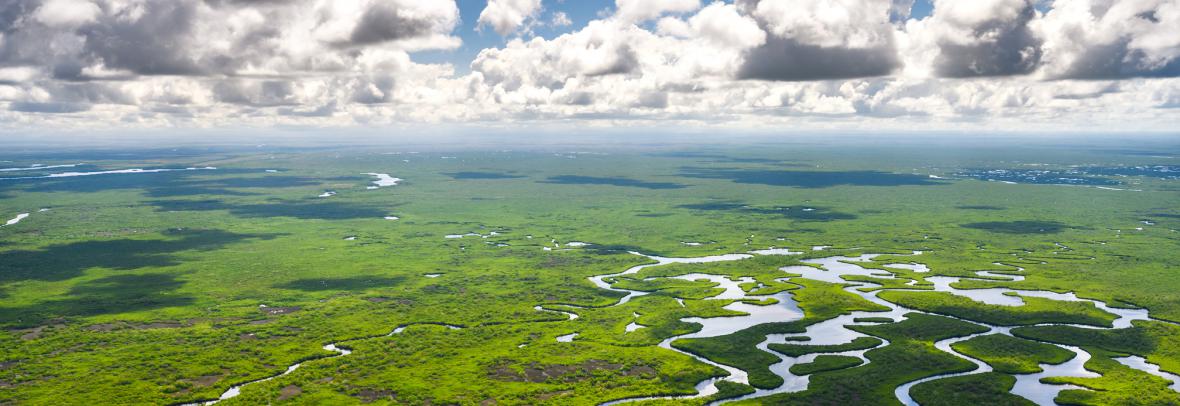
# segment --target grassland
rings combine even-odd
[[[768,334],[803,333],[808,325],[855,311],[886,310],[834,284],[803,279],[778,270],[807,258],[864,253],[906,254],[918,249],[931,274],[890,268],[901,279],[883,282],[889,289],[933,275],[974,277],[978,271],[1021,273],[1025,281],[963,280],[957,287],[1014,287],[1069,292],[1124,307],[1143,306],[1161,320],[1180,321],[1180,217],[1177,180],[1162,177],[1102,175],[1138,192],[1045,184],[1007,184],[953,176],[957,168],[1170,165],[1175,160],[1087,147],[975,148],[881,145],[770,144],[599,148],[549,146],[477,148],[424,146],[192,148],[122,151],[6,151],[0,167],[85,163],[68,171],[217,167],[207,170],[35,179],[0,179],[0,224],[24,212],[30,216],[0,231],[0,404],[175,404],[216,398],[232,385],[276,375],[298,361],[308,361],[293,373],[246,388],[226,404],[492,404],[591,404],[634,396],[692,394],[695,383],[724,371],[655,344],[701,328],[681,318],[731,316],[712,283],[655,278],[700,273],[754,278],[744,289],[761,297],[788,291],[806,315],[802,320],[760,325],[727,336],[674,341],[674,347],[750,373],[750,386],[772,389],[783,381],[767,369],[780,357],[755,348]],[[868,364],[813,371],[808,391],[765,398],[760,402],[893,404],[893,388],[915,378],[971,369],[972,364],[933,348],[936,340],[978,333],[980,326],[951,318],[913,314],[901,322],[852,328],[890,343],[867,351]],[[1163,322],[1137,322],[1133,329],[1100,331],[1062,327],[1017,328],[1020,338],[1085,347],[1103,378],[1063,380],[1103,392],[1066,391],[1061,398],[1077,404],[1176,401],[1162,380],[1111,361],[1116,354],[1137,354],[1173,373],[1180,373],[1180,330]],[[1106,326],[1112,317],[1084,303],[1066,304],[1025,297],[1026,307],[997,308],[931,292],[884,292],[879,297],[925,311],[1007,326],[1061,321]],[[622,294],[597,288],[586,279],[650,262],[627,252],[686,257],[742,252],[774,246],[804,253],[796,256],[760,256],[732,263],[663,265],[617,279],[617,286],[653,293],[612,308]],[[932,381],[913,388],[919,402],[1020,403],[1007,394],[1008,374],[1000,373]],[[1010,373],[1028,370],[1017,354],[1050,352],[976,339],[960,344],[988,362],[1013,361]],[[369,172],[389,173],[406,181],[373,190]],[[47,176],[51,169],[0,172],[2,178]],[[725,384],[718,398],[748,393],[749,386]],[[906,255],[877,257],[875,266],[917,260]],[[807,351],[801,343],[770,347],[785,354]],[[329,342],[350,349],[348,357],[321,348]],[[556,337],[577,332],[573,342],[556,342]],[[533,307],[577,313],[576,319]],[[646,328],[624,331],[632,321]]]

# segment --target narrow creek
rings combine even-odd
[[[769,350],[769,344],[788,343],[811,345],[833,345],[844,344],[868,335],[846,328],[851,325],[876,325],[878,322],[856,322],[857,318],[887,318],[895,322],[904,320],[907,313],[934,314],[901,306],[877,297],[878,292],[897,289],[879,289],[864,293],[860,288],[882,286],[872,282],[851,282],[842,278],[847,274],[886,279],[897,278],[892,272],[862,267],[856,264],[871,261],[881,254],[867,254],[856,257],[836,256],[802,261],[815,266],[791,266],[780,269],[788,274],[798,274],[803,278],[848,285],[844,290],[890,309],[884,312],[854,312],[808,326],[803,334],[770,334],[756,347],[781,359],[769,369],[784,379],[784,384],[772,389],[759,389],[754,393],[736,398],[714,401],[711,405],[807,390],[810,377],[793,375],[789,370],[791,366],[811,362],[820,355],[842,355],[860,358],[863,366],[871,361],[863,354],[871,349],[830,353],[814,353],[794,358]],[[685,396],[653,396],[622,399],[601,403],[605,406],[644,400],[702,398],[718,393],[716,383],[722,380],[748,384],[748,373],[672,347],[673,342],[680,339],[722,336],[764,323],[796,321],[804,317],[789,291],[773,295],[780,303],[770,306],[756,306],[737,301],[725,308],[747,312],[748,316],[708,318],[686,318],[681,321],[701,323],[703,327],[699,332],[664,339],[659,346],[688,356],[726,371],[729,375],[704,381],[696,386],[697,394]],[[1055,323],[1090,329],[1129,329],[1133,320],[1150,320],[1148,310],[1113,308],[1100,301],[1078,298],[1076,294],[1003,288],[981,289],[958,289],[950,286],[964,279],[1005,280],[1011,282],[1024,281],[1023,268],[996,263],[1014,270],[1002,272],[980,271],[977,278],[966,278],[937,276],[924,278],[933,284],[933,291],[950,293],[983,303],[1010,306],[1024,305],[1022,297],[1038,297],[1061,301],[1090,302],[1099,309],[1117,316],[1111,328]],[[1041,364],[1042,372],[1016,375],[1017,381],[1011,392],[1040,405],[1055,405],[1053,400],[1061,390],[1083,388],[1071,385],[1053,385],[1042,383],[1040,379],[1050,377],[1099,377],[1083,367],[1092,356],[1080,348],[1046,343],[1066,349],[1076,354],[1072,359],[1059,365]],[[987,327],[987,332],[935,342],[936,348],[977,365],[973,371],[935,375],[900,385],[895,391],[898,401],[907,406],[917,405],[910,395],[911,388],[919,384],[939,379],[990,372],[992,368],[984,362],[957,352],[951,346],[956,343],[989,334],[1011,335],[1012,326],[999,326],[968,320],[962,320]],[[616,288],[606,281],[619,276],[637,273],[645,268],[675,263],[705,263],[746,259],[750,254],[730,254],[703,258],[667,258],[642,255],[658,262],[631,268],[621,273],[591,277],[591,282],[602,288],[627,294],[614,307],[649,293]],[[690,274],[673,278],[693,280],[706,279],[720,284],[726,291],[709,299],[761,299],[731,288],[749,280],[734,280],[716,275]],[[1172,388],[1180,391],[1180,379],[1138,359],[1128,357],[1119,361],[1124,365],[1178,382]],[[925,265],[914,262],[907,264],[889,264],[885,266],[930,272]],[[774,253],[782,255],[799,254],[787,251]],[[883,340],[875,349],[890,344]],[[920,256],[923,252],[915,251],[911,256]]]
[[[325,357],[315,358],[290,365],[284,372],[263,378],[246,382],[232,386],[220,395],[218,399],[181,404],[180,406],[204,406],[213,405],[222,401],[236,397],[240,395],[242,389],[248,386],[270,381],[277,378],[291,374],[299,368],[305,363],[315,361],[346,356],[351,354],[352,350],[343,346],[344,343],[370,339],[381,337],[387,337],[403,333],[409,327],[415,325],[436,325],[445,327],[455,330],[462,329],[462,326],[452,325],[441,323],[412,323],[400,325],[387,334],[367,337],[356,338],[327,344],[321,347],[324,350],[336,353]]]
[[[868,335],[848,329],[848,325],[875,325],[880,323],[854,321],[858,318],[886,318],[900,322],[907,313],[929,313],[903,307],[876,297],[887,288],[863,293],[859,288],[880,286],[870,282],[848,282],[843,275],[859,275],[892,280],[895,275],[887,271],[865,268],[855,264],[870,261],[881,254],[866,254],[858,257],[836,256],[802,261],[820,267],[794,266],[780,268],[786,274],[797,274],[804,278],[848,285],[845,290],[888,308],[885,312],[854,312],[807,326],[805,333],[769,335],[756,347],[781,359],[769,369],[784,379],[784,384],[774,389],[759,389],[749,395],[712,402],[710,405],[806,390],[809,383],[809,376],[796,376],[789,371],[791,366],[811,362],[820,355],[844,355],[860,358],[863,364],[871,362],[864,354],[871,349],[830,353],[814,353],[794,358],[769,350],[769,344],[789,342],[810,345],[832,345],[843,344]],[[804,316],[789,290],[769,296],[779,300],[775,304],[763,306],[746,303],[742,299],[760,301],[768,296],[751,296],[740,287],[741,283],[753,282],[751,278],[732,279],[719,275],[693,273],[670,278],[689,280],[708,280],[723,288],[723,292],[706,300],[736,300],[723,308],[746,313],[742,316],[704,318],[693,317],[680,320],[703,325],[699,332],[667,338],[659,343],[659,347],[683,354],[726,371],[727,375],[698,382],[695,396],[651,396],[622,399],[601,403],[606,406],[644,400],[702,398],[718,393],[717,383],[723,380],[744,384],[749,384],[747,372],[674,348],[672,344],[675,340],[724,336],[764,323],[796,321]],[[949,286],[965,278],[938,276],[924,278],[932,283],[935,291],[967,297],[983,303],[1013,306],[1024,304],[1020,296],[1049,298],[1053,300],[1089,302],[1118,317],[1113,323],[1114,329],[1129,328],[1132,320],[1150,320],[1147,310],[1111,308],[1104,302],[1079,298],[1073,293],[1060,293],[1002,288],[966,290]],[[1083,368],[1091,356],[1080,348],[1057,345],[1077,354],[1071,361],[1058,365],[1041,364],[1043,371],[1035,374],[1016,375],[1017,383],[1011,392],[1041,405],[1054,405],[1053,399],[1064,389],[1085,389],[1070,385],[1052,385],[1041,383],[1039,379],[1049,377],[1094,377],[1098,375]],[[650,293],[613,287],[611,280],[616,277],[638,273],[646,268],[672,264],[694,264],[733,261],[751,258],[755,255],[801,255],[781,248],[744,253],[691,258],[671,258],[631,253],[651,259],[654,263],[635,266],[619,273],[595,276],[588,278],[598,288],[627,294],[611,306],[618,306]],[[934,347],[973,363],[978,367],[970,372],[935,375],[901,385],[895,391],[898,400],[907,406],[918,405],[910,396],[910,389],[919,384],[938,379],[989,372],[993,369],[985,363],[957,352],[950,345],[987,334],[1010,334],[1012,327],[963,320],[988,327],[989,332],[937,341]],[[440,325],[454,330],[464,327],[440,323],[402,324],[386,335],[356,338],[327,344],[321,348],[336,354],[292,364],[282,373],[232,386],[216,399],[190,403],[181,406],[211,405],[240,395],[243,388],[291,374],[307,362],[346,356],[353,352],[344,343],[403,333],[407,327],[418,324]],[[1138,357],[1117,358],[1121,364],[1177,382],[1171,387],[1180,393],[1180,377],[1166,372]],[[981,279],[1021,281],[1023,268],[1013,267],[1011,273],[977,272]],[[579,319],[578,313],[537,305],[535,311],[564,314],[571,320]],[[926,266],[915,262],[908,264],[887,264],[895,267],[927,272]],[[557,342],[573,342],[579,334],[574,333],[557,337]],[[1066,324],[1058,324],[1094,329],[1100,327]],[[890,345],[886,339],[875,348]],[[915,251],[911,256],[919,256],[923,252]],[[561,306],[576,311],[576,306]]]

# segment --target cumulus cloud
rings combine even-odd
[[[479,26],[489,26],[502,36],[506,36],[514,32],[524,24],[527,19],[535,18],[541,7],[541,0],[489,0],[478,19]]]
[[[1102,79],[1133,77],[1180,77],[1180,36],[1177,29],[1180,25],[1180,0],[1057,0],[1038,24],[1038,31],[1045,39],[1045,75],[1056,78]]]
[[[701,7],[701,0],[616,0],[616,17],[627,22],[640,22],[656,18],[667,13],[685,13],[695,11]]]
[[[903,127],[916,122],[944,127],[1030,125],[1091,127],[1130,122],[1143,127],[1175,125],[1180,96],[1179,0],[1057,0],[1039,12],[1031,0],[936,1],[932,15],[918,19],[909,17],[913,0],[643,0],[603,0],[604,11],[595,20],[548,37],[534,35],[533,29],[572,26],[569,16],[557,11],[544,15],[540,0],[492,0],[471,25],[491,28],[506,38],[503,44],[482,49],[466,68],[416,62],[416,51],[454,49],[462,43],[455,33],[463,21],[454,0],[12,0],[0,3],[0,127],[106,123],[112,126],[321,125],[372,125],[414,122],[584,122],[611,125],[686,123],[691,125]]]
[[[427,49],[450,49],[460,42],[451,34],[460,17],[452,1],[374,0],[334,1],[319,0],[267,1],[207,0],[18,0],[0,7],[0,18],[7,20],[0,43],[0,72],[19,77],[4,90],[11,111],[82,110],[52,107],[59,103],[143,105],[145,110],[160,110],[161,106],[189,106],[193,108],[221,103],[252,108],[311,104],[324,105],[335,99],[371,103],[392,101],[394,76],[422,71],[408,56],[408,52]]]
[[[740,78],[789,81],[855,78],[886,75],[900,67],[890,17],[894,2],[890,0],[744,0],[737,3],[754,18],[769,35],[765,44],[749,51],[739,74]]]
[[[102,12],[97,5],[87,0],[49,0],[40,7],[35,15],[36,20],[50,26],[63,26],[72,27],[92,21]]]
[[[925,51],[928,60],[911,59],[913,65],[919,68],[929,68],[935,76],[947,78],[998,77],[1032,73],[1041,61],[1041,41],[1030,26],[1038,16],[1032,0],[983,0],[971,1],[937,0],[931,17],[921,21],[913,21],[904,33],[912,40],[930,49]],[[912,50],[917,58],[924,50]]]

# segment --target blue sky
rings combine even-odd
[[[1180,0],[780,0],[292,0],[278,1],[138,0],[0,0],[0,81],[0,130],[255,127],[368,127],[453,124],[470,126],[718,128],[722,129],[981,130],[1166,130],[1180,127]],[[898,4],[912,4],[908,19],[897,22]],[[560,13],[570,24],[553,24]]]
[[[461,23],[454,33],[463,40],[463,45],[453,50],[417,52],[414,59],[423,63],[452,63],[461,74],[468,72],[470,63],[482,49],[500,47],[508,40],[520,36],[515,34],[505,38],[489,28],[480,28],[477,22],[480,14],[487,5],[487,0],[457,0]],[[547,24],[537,24],[532,33],[547,38],[576,30],[597,17],[604,10],[613,10],[615,4],[609,0],[543,0],[542,4],[543,10],[538,19],[542,22],[551,22],[555,13],[564,12],[573,24],[557,28]]]
[[[452,63],[459,72],[465,73],[469,71],[469,64],[481,50],[502,46],[506,41],[521,36],[513,34],[505,38],[489,28],[480,29],[477,22],[479,15],[487,5],[487,0],[457,0],[461,20],[461,24],[457,27],[455,34],[463,40],[463,45],[453,50],[437,51],[427,51],[415,53],[415,60],[424,63]],[[538,24],[531,33],[542,37],[549,38],[576,30],[593,20],[615,9],[614,0],[542,0],[543,10],[538,19],[542,22],[551,22],[555,13],[565,13],[573,24],[557,28],[547,24]],[[912,18],[924,18],[930,15],[933,9],[932,0],[916,0],[910,12]]]

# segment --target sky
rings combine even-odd
[[[0,2],[0,136],[6,133],[231,129],[249,130],[461,127],[471,129],[577,128],[785,131],[1046,131],[1171,132],[1180,126],[1180,0],[393,0],[7,0]]]

